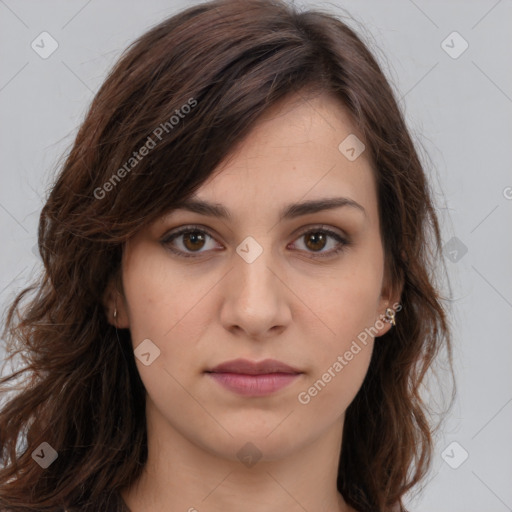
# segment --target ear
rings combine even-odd
[[[111,276],[104,291],[102,302],[105,309],[105,314],[109,323],[118,328],[129,328],[129,317],[128,317],[126,304],[123,292],[119,290],[117,283],[117,276]],[[115,319],[114,317],[114,313],[117,312]]]
[[[375,327],[378,331],[375,337],[379,337],[387,333],[394,326],[389,322],[384,320],[388,308],[393,310],[395,314],[395,322],[400,321],[397,317],[398,313],[402,308],[400,301],[403,289],[403,278],[398,282],[392,283],[390,279],[386,275],[382,288],[378,311],[378,316],[375,323]]]

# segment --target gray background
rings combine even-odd
[[[512,326],[512,242],[510,231],[512,212],[511,134],[512,95],[511,48],[512,1],[508,0],[450,1],[403,0],[387,1],[351,1],[335,2],[300,2],[301,6],[318,5],[343,16],[345,8],[361,25],[349,21],[370,45],[392,81],[435,188],[438,211],[443,224],[446,261],[451,285],[451,322],[454,334],[458,397],[436,445],[433,468],[423,493],[408,500],[413,512],[499,512],[512,511],[512,379],[510,369],[512,358],[511,330]],[[38,216],[60,157],[70,146],[90,101],[123,49],[138,36],[165,17],[192,3],[177,0],[115,1],[52,1],[0,0],[0,132],[1,154],[0,221],[1,241],[0,264],[0,306],[2,310],[40,269],[40,260],[33,250],[36,240]],[[45,30],[59,43],[56,51],[44,60],[30,46]],[[464,40],[449,35],[456,30],[469,45],[461,55]]]

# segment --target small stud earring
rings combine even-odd
[[[117,308],[115,308],[113,316],[114,316],[114,320],[117,321]]]

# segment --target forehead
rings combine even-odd
[[[262,213],[261,208],[268,210],[274,206],[281,211],[283,204],[329,197],[343,196],[363,205],[370,215],[376,213],[376,189],[373,170],[364,150],[356,159],[349,160],[339,145],[346,140],[362,141],[362,135],[357,133],[349,113],[337,99],[330,95],[323,94],[313,98],[291,97],[265,113],[249,134],[215,170],[207,181],[201,186],[193,197],[225,205],[230,209],[251,209],[255,213]]]

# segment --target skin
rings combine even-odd
[[[352,510],[335,488],[345,410],[360,388],[366,374],[375,340],[371,337],[358,353],[305,405],[297,397],[325,374],[365,328],[380,326],[375,337],[383,335],[392,326],[378,320],[400,297],[391,293],[384,274],[384,254],[380,235],[375,178],[365,152],[352,163],[337,148],[350,133],[358,135],[345,108],[333,97],[323,93],[307,100],[302,96],[292,96],[265,114],[250,134],[197,192],[195,197],[222,204],[232,212],[232,221],[175,209],[142,230],[125,245],[122,264],[123,295],[116,295],[112,284],[105,299],[112,323],[130,330],[134,349],[147,338],[160,349],[160,355],[147,367],[136,358],[138,370],[147,391],[148,462],[140,479],[120,493],[132,512],[177,510],[193,512],[248,510],[252,512],[294,511],[327,512]],[[239,357],[257,361],[273,357],[305,372],[287,387],[265,397],[244,397],[225,389],[203,372],[208,368]],[[278,222],[278,213],[288,203],[337,196],[347,197],[362,205],[365,212],[346,206]],[[312,238],[322,225],[351,240],[342,252],[318,259],[314,254],[328,254],[339,242],[329,237],[322,243]],[[166,245],[162,241],[168,233],[191,223],[209,231],[203,240],[188,240],[182,235]],[[248,235],[258,242],[263,252],[250,264],[235,251]],[[241,462],[236,453],[250,441],[262,456],[251,468]],[[170,252],[169,245],[193,256],[189,259]]]

